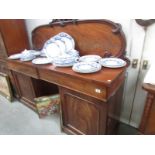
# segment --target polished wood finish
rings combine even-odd
[[[119,118],[122,99],[124,81],[125,79],[125,71],[126,67],[115,69],[102,68],[102,70],[98,72],[91,74],[80,74],[75,72],[69,67],[64,68],[56,67],[51,64],[47,65],[35,65],[30,62],[23,62],[11,60],[8,60],[8,65],[11,70],[17,72],[21,73],[29,77],[31,76],[37,80],[42,80],[51,83],[56,84],[59,88],[61,99],[61,106],[60,110],[61,118],[61,127],[64,132],[71,134],[113,134],[117,123]],[[80,55],[93,54],[97,54],[101,56],[115,56],[122,57],[125,49],[125,39],[122,31],[119,25],[109,21],[103,20],[87,20],[83,21],[76,21],[76,23],[71,22],[67,21],[63,27],[59,23],[55,23],[51,25],[40,26],[33,31],[33,45],[35,49],[42,49],[44,42],[54,35],[60,32],[66,32],[70,34],[75,39],[76,45],[76,49],[80,50]],[[30,71],[27,69],[30,68]]]
[[[2,72],[8,75],[9,75],[10,81],[11,79],[11,84],[13,92],[16,97],[20,95],[18,94],[17,93],[17,87],[18,87],[15,83],[14,77],[13,76],[9,70],[7,66],[6,60],[8,56],[12,55],[13,54],[18,53],[25,49],[26,47],[28,50],[29,46],[27,34],[25,27],[25,23],[24,20],[8,19],[0,19],[0,72]]]
[[[76,49],[80,51],[80,55],[93,54],[97,54],[103,57],[107,51],[111,53],[114,56],[120,57],[125,51],[125,48],[126,44],[124,35],[119,25],[114,23],[110,21],[102,20],[80,20],[75,22],[77,23],[75,24],[71,23],[73,22],[68,21],[65,26],[61,27],[60,23],[55,23],[52,27],[48,25],[41,26],[35,29],[32,33],[32,38],[33,44],[35,49],[42,49],[43,45],[47,39],[61,32],[65,32],[69,34],[74,38],[75,42]]]
[[[143,114],[139,128],[139,131],[143,134],[155,134],[155,118],[154,120],[155,116],[155,86],[150,84],[145,84],[147,83],[143,84],[144,91],[145,89],[148,93],[145,105]]]
[[[102,122],[106,122],[106,112],[107,114],[106,107],[107,105],[97,100],[91,99],[91,97],[86,97],[82,94],[70,90],[65,88],[60,88],[61,103],[62,115],[62,129],[68,133],[81,134],[105,134],[106,129],[106,125]]]
[[[61,117],[62,123],[62,129],[69,134],[87,134],[94,135],[99,134],[97,135],[106,134],[114,134],[115,132],[116,126],[118,122],[120,114],[121,99],[123,85],[117,91],[116,95],[112,96],[111,99],[107,102],[103,102],[90,96],[82,95],[84,94],[80,93],[61,87],[60,88],[61,103],[62,115],[62,119]]]
[[[5,46],[7,52],[7,56],[9,56],[13,54],[18,53],[24,50],[24,49],[28,49],[30,48],[27,35],[25,23],[23,19],[1,19],[0,22],[0,29],[1,33]]]
[[[34,79],[33,76],[28,75],[28,76],[24,74],[19,72],[13,71],[12,73],[14,77],[17,87],[18,95],[19,93],[18,99],[29,107],[34,110],[36,110],[36,106],[34,100],[34,98],[42,96],[44,96],[58,93],[58,89],[56,85],[49,83],[45,82],[45,81]]]
[[[37,80],[38,76],[38,73],[36,67],[30,64],[29,66],[29,64],[25,65],[23,62],[21,66],[21,62],[19,61],[14,61],[8,60],[9,62],[9,68],[14,71],[19,72],[25,75],[36,78]]]
[[[34,101],[35,96],[36,98],[35,92],[32,81],[31,77],[27,76],[24,75],[16,72],[13,72],[14,77],[17,83],[18,89],[19,92],[18,92],[20,95],[20,100],[26,104],[33,109],[37,108],[36,107]]]

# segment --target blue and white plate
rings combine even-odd
[[[80,63],[75,63],[72,68],[73,71],[80,73],[93,73],[98,71],[102,69],[100,68],[102,68],[100,64],[95,62],[78,62]]]
[[[74,57],[66,54],[66,55],[55,57],[52,61],[52,63],[56,66],[63,66],[63,67],[67,66],[71,66],[75,63],[77,62],[78,58],[79,57]]]
[[[86,55],[81,57],[80,56],[79,61],[84,62],[97,62],[102,58],[98,55]]]
[[[57,56],[60,56],[61,54],[61,50],[57,44],[53,41],[52,40],[48,40],[45,44],[43,48],[43,50],[48,58],[53,58]]]
[[[69,67],[73,66],[75,62],[71,62],[73,63],[53,63],[54,66],[59,67]]]
[[[26,50],[29,51],[34,55],[37,56],[40,56],[41,52],[42,51],[32,50]]]
[[[50,40],[56,43],[59,47],[61,51],[61,55],[65,53],[66,51],[66,47],[65,43],[61,37],[56,35],[57,36],[52,37]]]
[[[75,50],[76,49],[73,49],[69,51],[68,50],[67,54],[74,57],[79,57],[79,51]]]
[[[118,68],[126,66],[126,61],[123,60],[119,58],[104,58],[99,61],[99,62],[102,66],[110,68]]]
[[[55,38],[59,36],[60,38],[61,36],[61,40],[64,41],[64,42],[66,46],[66,52],[71,50],[75,48],[75,43],[73,38],[68,34],[64,32],[62,32],[58,34]]]
[[[37,59],[33,59],[32,62],[34,64],[39,64],[37,65],[42,64],[47,64],[51,63],[51,59],[47,58],[35,58]]]

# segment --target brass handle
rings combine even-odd
[[[133,59],[132,64],[132,68],[137,68],[138,63],[138,59]]]
[[[143,62],[142,69],[146,70],[148,66],[148,60],[143,60]]]

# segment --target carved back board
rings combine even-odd
[[[124,33],[123,33],[120,25],[107,20],[77,20],[75,23],[70,20],[66,21],[64,21],[64,23],[59,22],[55,22],[48,25],[43,25],[38,27],[33,30],[32,35],[33,48],[37,50],[43,49],[42,48],[45,42],[46,41],[53,36],[56,35],[61,32],[65,32],[69,34],[74,38],[75,42],[75,49],[79,51],[81,56],[83,55],[90,54],[95,54],[99,55],[103,57],[107,52],[114,56],[119,57],[123,55],[125,51],[126,43]]]

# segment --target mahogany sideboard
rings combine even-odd
[[[37,80],[42,80],[58,86],[61,99],[60,117],[61,115],[61,127],[63,131],[69,134],[89,134],[93,135],[102,134],[114,134],[115,128],[120,116],[122,98],[123,94],[123,88],[125,79],[125,75],[126,67],[116,69],[104,68],[98,72],[90,74],[82,74],[74,72],[70,67],[63,68],[59,67],[56,67],[51,64],[45,65],[36,65],[29,62],[23,62],[16,60],[8,60],[8,68],[14,72],[22,74]],[[112,56],[119,57],[123,58],[125,49],[125,38],[120,25],[106,20],[81,20],[74,22],[70,20],[68,21],[64,21],[64,23],[57,22],[37,27],[32,33],[32,38],[34,49],[39,50],[42,48],[46,40],[60,32],[65,32],[70,34],[74,38],[76,46],[75,49],[80,50],[80,55],[93,54],[97,54],[103,57],[106,56]]]

